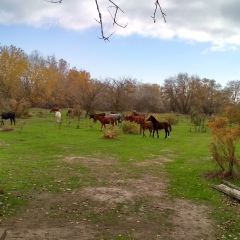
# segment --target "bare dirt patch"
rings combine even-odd
[[[168,193],[168,181],[164,169],[164,163],[172,160],[164,158],[158,158],[151,161],[132,163],[129,165],[122,165],[114,159],[103,160],[91,158],[87,158],[70,156],[61,161],[70,165],[72,169],[80,165],[92,169],[85,177],[98,179],[95,185],[85,183],[81,189],[70,189],[53,193],[53,192],[44,191],[37,194],[32,194],[28,201],[28,207],[22,208],[17,217],[8,219],[3,225],[7,230],[7,240],[25,239],[27,240],[58,239],[138,239],[145,240],[154,239],[185,240],[208,239],[206,240],[214,239],[214,231],[213,224],[208,217],[211,210],[205,206],[196,204],[190,201],[180,199],[170,200]]]

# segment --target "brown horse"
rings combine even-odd
[[[136,122],[138,125],[139,123],[140,125],[140,121],[145,120],[145,114],[144,116],[142,115],[134,116],[136,115],[131,115],[129,116],[125,116],[125,120],[127,121],[134,122]],[[141,134],[142,130],[141,124],[140,126],[140,132]]]
[[[115,125],[116,119],[112,117],[107,117],[99,116],[95,115],[94,118],[94,122],[96,123],[98,119],[101,123],[101,131],[103,127],[106,129],[106,125],[105,127],[106,124],[111,124],[113,126]]]
[[[170,132],[172,129],[171,124],[167,122],[161,122],[157,121],[157,119],[153,116],[151,115],[147,120],[147,121],[151,121],[153,125],[153,129],[154,128],[152,137],[154,137],[154,133],[156,130],[158,139],[159,137],[158,130],[164,129],[165,131],[165,140],[167,137],[167,135],[170,139]]]
[[[135,122],[139,124],[140,122],[140,120],[145,120],[145,117],[141,116],[135,116],[129,115],[131,116],[125,116],[125,119],[126,121]]]
[[[143,119],[141,119],[139,123],[141,127],[141,128],[143,131],[143,137],[146,137],[145,133],[145,129],[146,130],[148,129],[150,133],[149,137],[151,136],[153,129],[153,125],[151,121],[146,121]]]
[[[100,116],[105,117],[106,115],[107,114],[103,112],[103,113],[94,114],[90,114],[90,120],[92,118],[93,120],[95,116]]]
[[[54,113],[61,110],[60,109],[59,107],[53,107],[50,111],[50,113],[54,112]]]
[[[134,111],[133,111],[132,115],[135,116],[139,116],[145,119],[146,115],[144,114],[138,113]]]

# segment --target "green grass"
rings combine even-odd
[[[69,123],[64,111],[62,115],[63,121],[60,127],[56,122],[54,116],[47,111],[43,110],[44,118],[37,117],[40,110],[32,109],[35,117],[31,119],[17,119],[17,125],[13,127],[14,131],[0,131],[0,174],[1,178],[0,187],[4,192],[0,197],[0,202],[8,202],[3,211],[0,207],[0,218],[13,215],[21,205],[27,204],[27,199],[19,198],[17,193],[22,196],[28,192],[50,191],[57,192],[61,189],[78,189],[87,186],[95,186],[99,184],[94,175],[88,176],[92,169],[76,164],[72,167],[62,161],[65,157],[76,156],[97,158],[103,161],[114,159],[123,167],[129,167],[133,178],[137,170],[132,167],[132,163],[147,161],[155,161],[159,156],[174,160],[165,164],[167,175],[170,181],[169,190],[171,198],[183,198],[192,200],[212,206],[215,210],[211,216],[221,227],[230,219],[240,220],[239,211],[223,203],[223,195],[211,188],[211,184],[220,184],[220,179],[206,179],[205,174],[218,169],[211,159],[209,148],[211,137],[209,133],[191,133],[186,119],[182,119],[178,125],[174,125],[169,139],[164,139],[165,133],[160,130],[160,138],[144,138],[139,134],[123,134],[117,139],[104,139],[99,122],[95,124],[90,119],[81,119],[79,130],[77,127],[77,120],[71,119]],[[219,233],[228,236],[231,232],[231,235],[237,237],[240,232],[240,226],[234,223],[223,233]],[[105,214],[106,221],[112,222],[116,221],[116,216],[110,211]],[[115,239],[132,239],[128,236],[120,236]],[[94,215],[92,219],[96,222],[98,217]],[[234,184],[240,185],[240,181],[233,181]],[[54,181],[59,178],[62,182]],[[81,182],[79,179],[78,175],[81,175]],[[135,208],[134,212],[139,211]]]

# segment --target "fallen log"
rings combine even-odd
[[[229,183],[226,184],[228,185],[222,184],[216,185],[212,185],[212,189],[213,188],[223,193],[239,200],[240,200],[240,190],[239,190],[235,188],[239,188]],[[235,187],[232,187],[233,186]]]
[[[226,185],[239,191],[240,191],[240,187],[234,185],[224,180],[221,182]]]
[[[0,240],[4,240],[6,237],[6,230],[2,228],[0,228]]]

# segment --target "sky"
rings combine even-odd
[[[112,35],[107,42],[101,39],[101,28],[96,4],[96,0],[64,0],[60,3],[50,3],[45,0],[0,0],[0,46],[8,46],[12,45],[21,49],[28,54],[36,50],[44,56],[55,56],[58,60],[63,59],[69,63],[70,67],[89,72],[92,78],[102,80],[109,78],[117,79],[130,78],[137,80],[137,82],[163,85],[165,80],[180,73],[185,73],[203,78],[213,79],[224,87],[230,81],[240,80],[240,0],[159,0],[162,11],[166,14],[165,22],[158,7],[156,13],[156,23],[152,17],[154,13],[156,0],[112,0],[119,8],[117,15],[117,23],[124,27],[120,27],[114,24],[110,14],[114,15],[113,4],[107,0],[98,0],[98,5],[102,15],[104,36]]]

